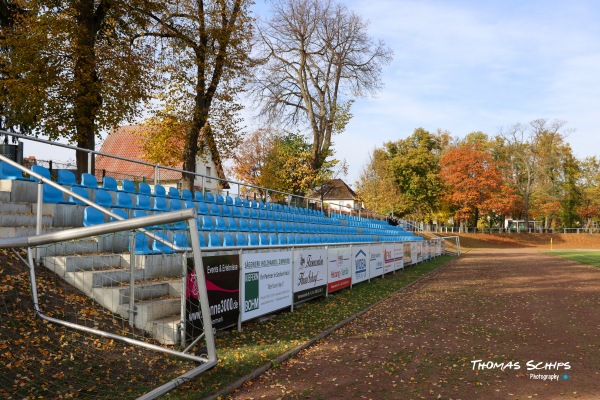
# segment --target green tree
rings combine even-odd
[[[271,121],[306,125],[312,134],[311,165],[317,172],[331,155],[332,136],[342,132],[351,117],[350,110],[353,98],[376,92],[381,86],[381,67],[391,61],[392,51],[381,41],[375,41],[367,34],[367,23],[343,4],[330,0],[285,0],[272,3],[272,18],[260,29],[262,68],[257,71],[253,92],[262,107],[261,114]]]
[[[367,209],[383,215],[394,214],[401,214],[406,210],[401,194],[390,170],[388,165],[389,159],[389,155],[383,148],[373,149],[368,162],[364,167],[356,184],[356,191],[360,198],[364,203]]]
[[[139,115],[140,104],[149,97],[152,87],[148,78],[153,62],[148,48],[132,42],[138,21],[128,8],[113,0],[57,0],[49,7],[47,2],[39,0],[24,0],[19,4],[27,12],[20,13],[10,28],[3,28],[0,47],[9,50],[2,53],[1,64],[6,68],[1,103],[11,110],[19,110],[11,115],[13,123],[31,127],[34,133],[46,135],[52,140],[64,137],[79,147],[94,150],[96,138],[103,129],[114,127],[123,121]],[[81,173],[89,168],[87,154],[79,151],[76,156],[78,169]]]
[[[166,124],[173,117],[185,126],[182,157],[184,170],[195,172],[196,158],[203,146],[208,146],[213,157],[226,158],[239,143],[239,133],[237,112],[242,108],[236,99],[236,94],[241,92],[251,64],[250,57],[253,22],[249,9],[251,0],[175,0],[167,2],[156,0],[147,0],[152,6],[150,11],[146,8],[138,8],[139,13],[146,12],[149,28],[141,35],[158,48],[159,56],[163,63],[161,71],[163,79],[161,83],[163,95],[160,99],[163,107],[157,117],[163,116]],[[193,187],[193,175],[185,174],[185,187]],[[203,129],[210,120],[212,129]]]

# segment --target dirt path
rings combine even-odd
[[[272,399],[284,398],[337,399],[535,399],[600,399],[600,269],[541,254],[533,249],[486,249],[469,252],[418,284],[390,299],[325,340],[248,384],[236,394],[235,398]],[[557,380],[542,380],[551,376]],[[541,369],[529,370],[533,366]]]

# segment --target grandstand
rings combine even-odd
[[[185,358],[197,361],[188,351],[202,336],[209,342],[205,318],[200,328],[193,320],[202,318],[199,289],[194,283],[199,268],[204,270],[210,308],[208,323],[216,330],[238,325],[239,330],[242,322],[296,305],[441,254],[441,242],[427,241],[385,221],[344,212],[333,212],[311,198],[292,203],[293,196],[286,195],[287,202],[274,202],[268,195],[262,200],[223,190],[190,190],[161,185],[158,180],[150,183],[103,174],[99,181],[93,170],[78,176],[68,169],[51,169],[36,164],[27,169],[0,154],[0,248],[14,248],[16,243],[36,243],[35,248],[29,261],[32,275],[34,261],[59,277],[120,321],[119,335],[130,335],[137,340],[156,343],[169,351],[175,345],[188,346],[183,352]],[[282,289],[273,295],[272,301],[259,304],[259,274],[247,272],[246,267],[261,264],[276,272],[263,275],[287,278],[268,287]],[[68,326],[83,325],[93,334],[108,335],[95,329],[99,323],[90,318],[98,312],[82,308],[69,318]],[[298,270],[315,266],[314,272],[295,275]],[[211,294],[231,293],[226,297],[211,299]],[[216,354],[201,358],[216,363]],[[241,187],[242,183],[230,182],[229,187]],[[33,286],[34,304],[38,303]],[[67,295],[60,301],[71,302]],[[52,310],[57,314],[62,315],[63,310]],[[150,164],[153,169],[166,168]],[[35,239],[44,238],[40,246]],[[304,284],[306,290],[296,290]]]

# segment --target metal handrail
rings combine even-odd
[[[0,155],[0,161],[3,161],[39,180],[37,211],[37,232],[39,237],[40,227],[41,229],[42,205],[42,183],[47,184],[67,194],[89,206],[90,206],[100,211],[114,219],[120,221],[126,220],[125,219],[109,210],[97,204],[90,200],[75,193],[31,170],[11,160],[4,156]],[[130,229],[137,229],[149,237],[175,250],[182,250],[179,247],[159,236],[154,234],[141,227],[144,226],[143,224],[135,228]],[[170,221],[175,223],[176,220]]]

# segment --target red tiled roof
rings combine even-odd
[[[143,161],[147,162],[143,156],[143,137],[141,136],[142,126],[132,125],[134,126],[122,126],[112,130],[108,135],[101,147],[100,152],[117,156],[133,160]],[[96,156],[96,167],[97,175],[102,176],[103,169],[106,174],[117,179],[137,179],[145,178],[148,180],[154,180],[154,167],[100,155]],[[164,169],[160,169],[160,181],[175,181],[180,180],[182,176],[180,172],[173,171]],[[182,164],[175,166],[175,168],[182,169]]]

